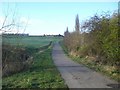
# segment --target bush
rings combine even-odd
[[[82,32],[79,33],[75,31],[67,34],[65,34],[64,40],[64,44],[69,51],[70,52],[72,52],[72,55],[77,56],[83,57],[90,56],[94,57],[96,58],[96,62],[101,64],[105,64],[115,66],[120,66],[120,55],[117,54],[119,53],[118,51],[119,47],[118,42],[119,42],[118,37],[118,13],[114,12],[111,16],[109,13],[106,13],[103,15],[98,16],[97,14],[92,17],[83,24],[81,28],[82,28]],[[68,33],[68,30],[67,31]]]
[[[17,47],[8,45],[3,45],[2,48],[2,76],[7,76],[13,74],[11,73],[15,73],[20,71],[25,68],[24,67],[23,61],[24,62],[29,58],[29,54],[25,52],[27,51],[23,48],[19,48],[16,46]]]

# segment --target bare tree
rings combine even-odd
[[[17,11],[18,11],[17,4],[16,3],[14,8],[12,8],[12,10],[9,9],[10,8],[9,6],[10,6],[8,2],[7,8],[5,8],[6,13],[5,12],[3,13],[4,14],[4,20],[2,21],[2,26],[0,26],[0,32],[2,32],[2,33],[11,32],[13,31],[13,29],[16,29],[17,31],[16,31],[17,34],[19,32],[19,29],[23,30],[23,34],[25,32],[26,29],[28,24],[28,20],[27,21],[26,23],[22,23],[20,22],[20,17],[17,15]],[[30,19],[28,18],[28,19]],[[24,24],[24,25],[23,25]]]
[[[9,11],[9,5],[8,3],[7,10],[6,11],[8,12],[4,13],[4,18],[1,28],[0,26],[0,30],[2,33],[7,32],[11,32],[12,28],[16,25],[15,23],[15,19],[16,9],[15,11],[16,7],[15,8],[13,11],[13,13]],[[12,16],[9,18],[10,13]]]

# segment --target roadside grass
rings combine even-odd
[[[73,58],[71,59],[86,66],[89,68],[90,68],[105,75],[112,79],[113,79],[118,82],[120,82],[120,71],[113,66],[108,65],[98,64],[88,58],[84,57],[76,57],[70,56],[70,58]]]
[[[84,65],[87,66],[87,67],[92,69],[105,75],[112,79],[113,79],[118,82],[120,82],[120,72],[116,67],[108,65],[98,64],[96,63],[88,57],[79,57],[71,56],[68,51],[64,45],[62,41],[61,40],[60,44],[62,48],[66,55],[72,59],[74,61]]]
[[[33,52],[32,54],[33,58],[33,62],[29,69],[12,75],[13,76],[4,77],[2,80],[2,87],[3,89],[8,88],[67,88],[67,86],[65,84],[63,79],[62,79],[60,74],[57,69],[52,60],[52,54],[51,56],[52,47],[49,47],[49,48],[45,50],[46,51],[40,53],[39,51]]]

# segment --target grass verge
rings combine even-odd
[[[33,62],[29,69],[25,71],[20,72],[11,76],[6,77],[2,79],[2,86],[3,90],[5,88],[67,88],[67,87],[64,82],[63,79],[62,79],[60,74],[54,64],[52,60],[51,53],[52,48],[50,46],[49,48],[44,51],[45,52],[39,53],[39,51],[32,53],[33,58]]]
[[[60,44],[63,49],[63,50],[67,56],[68,56],[74,61],[84,65],[87,66],[87,67],[92,69],[105,75],[112,79],[113,79],[118,82],[120,83],[120,71],[113,66],[100,64],[95,63],[94,61],[87,57],[79,57],[71,56],[66,48],[63,44],[63,42],[60,42]]]

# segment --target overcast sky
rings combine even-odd
[[[70,32],[74,30],[75,22],[75,18],[77,13],[79,15],[79,19],[80,23],[87,19],[88,19],[92,16],[97,13],[100,14],[108,11],[113,12],[113,11],[118,9],[118,3],[116,2],[9,2],[11,3],[6,2],[2,2],[0,6],[0,28],[2,23],[4,19],[6,14],[8,13],[9,14],[8,21],[9,21],[12,16],[13,16],[14,11],[15,13],[14,17],[17,23],[18,21],[22,27],[23,28],[17,28],[21,34],[24,30],[26,26],[26,28],[25,33],[29,33],[31,35],[35,35],[52,34],[63,34],[66,29],[67,25]],[[16,28],[15,27],[13,31],[16,32]],[[10,22],[6,22],[8,23]]]

